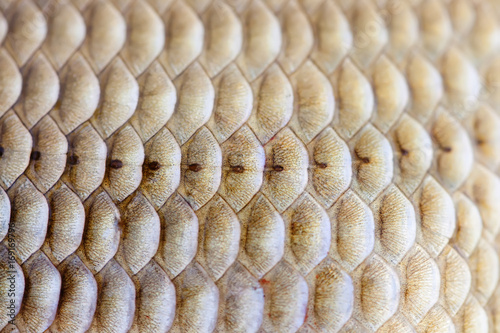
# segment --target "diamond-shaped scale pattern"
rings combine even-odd
[[[500,89],[500,6],[491,0],[355,0],[0,0],[0,332],[264,332],[500,332]]]

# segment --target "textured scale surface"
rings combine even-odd
[[[489,0],[0,0],[0,332],[42,333],[105,332],[186,332],[331,333],[366,332],[451,333],[500,332],[500,24],[500,1]]]

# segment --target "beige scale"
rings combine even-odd
[[[0,0],[0,333],[104,332],[241,333],[344,333],[353,332],[410,333],[500,333],[500,0]]]

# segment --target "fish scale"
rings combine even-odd
[[[500,57],[500,6],[492,0],[67,0],[0,0],[0,305],[0,332],[382,332],[500,332],[499,244],[500,216]]]

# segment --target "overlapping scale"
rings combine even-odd
[[[500,328],[499,293],[500,145],[499,95],[500,6],[493,1],[451,0],[354,1],[332,0],[88,0],[84,1],[0,0],[0,269],[0,331],[5,332],[301,332],[492,332]],[[14,304],[8,313],[2,304]]]

